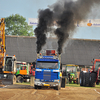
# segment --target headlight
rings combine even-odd
[[[59,82],[59,80],[54,80],[54,82]]]
[[[40,81],[40,79],[35,79],[35,81]]]
[[[5,79],[7,76],[5,73],[4,75]]]

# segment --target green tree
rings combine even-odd
[[[27,23],[25,18],[24,17],[17,14],[13,15],[10,16],[5,18],[5,34],[8,35],[12,35],[25,36],[33,36],[34,34],[33,35],[34,30],[33,32],[33,26],[29,26],[28,23]]]

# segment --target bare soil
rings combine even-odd
[[[12,86],[1,86],[0,91],[0,100],[100,100],[100,91],[99,87],[98,89],[91,88],[75,87],[67,87],[66,85],[66,88],[61,88],[61,90],[54,90],[53,88],[49,88],[35,89],[32,87],[28,85],[14,85]]]

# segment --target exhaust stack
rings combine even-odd
[[[39,57],[39,53],[37,53],[37,60]]]
[[[58,57],[60,62],[61,64],[61,55],[60,53]]]

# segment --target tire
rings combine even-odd
[[[76,79],[76,84],[79,84],[79,78]]]
[[[54,89],[59,90],[59,88],[60,90],[59,85]]]
[[[83,71],[81,71],[80,74],[79,78],[80,86],[83,86]]]
[[[88,87],[90,86],[90,73],[85,73],[85,86]]]
[[[23,77],[22,76],[18,76],[17,79],[17,83],[22,83],[23,81]]]
[[[60,82],[59,89],[61,89],[62,78],[60,78]],[[65,79],[65,85],[66,83],[66,77]]]
[[[91,87],[95,87],[96,79],[96,73],[91,73],[90,80],[90,85]]]
[[[56,88],[56,90],[60,90],[61,88],[61,80],[60,78],[60,83],[59,84]]]
[[[17,83],[16,82],[16,76],[14,74],[13,79],[13,84]]]
[[[37,85],[34,85],[34,88],[37,89],[38,88]]]
[[[41,86],[37,86],[38,89],[41,89],[43,87]]]
[[[78,77],[76,80],[76,84],[78,84]]]
[[[61,87],[64,88],[65,88],[65,84],[66,82],[65,83],[66,79],[64,78],[62,78],[61,81]]]
[[[99,85],[99,80],[97,83],[96,81],[96,85]]]
[[[85,80],[86,82],[85,78],[85,74],[87,73],[83,73],[83,86],[85,86]]]
[[[24,82],[27,82],[27,79],[24,79]]]

